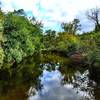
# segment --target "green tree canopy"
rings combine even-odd
[[[34,24],[30,21],[24,16],[20,16],[23,15],[23,10],[17,10],[19,11],[14,11],[14,13],[10,12],[5,15],[4,24],[4,34],[5,38],[4,47],[5,53],[7,56],[7,60],[12,61],[10,60],[19,62],[23,59],[22,58],[28,55],[34,54],[33,53],[36,48],[36,38],[42,36],[42,30],[40,24]]]
[[[72,22],[66,23],[62,23],[61,25],[65,32],[69,33],[70,34],[74,34],[78,31],[81,30],[81,27],[79,19],[77,19],[75,18]]]

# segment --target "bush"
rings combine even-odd
[[[0,47],[0,69],[3,64],[4,57],[5,57],[3,49]]]

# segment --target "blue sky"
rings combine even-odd
[[[38,19],[36,20],[42,21],[42,22],[44,25],[45,29],[50,29],[50,28],[54,30],[61,31],[61,27],[60,26],[62,22],[67,22],[71,21],[76,17],[80,19],[81,21],[82,27],[82,31],[87,31],[92,30],[94,25],[88,21],[85,15],[85,13],[87,10],[88,9],[100,6],[100,0],[0,0],[2,3],[2,9],[5,11],[13,11],[15,9],[23,9],[28,13],[26,14],[33,15]]]

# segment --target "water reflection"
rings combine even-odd
[[[77,65],[70,66],[70,64],[68,64],[69,60],[65,58],[54,55],[50,55],[46,54],[46,55],[37,56],[30,57],[24,60],[22,63],[12,67],[10,71],[11,73],[9,74],[8,70],[4,70],[3,72],[0,72],[0,100],[100,100],[100,88],[97,80],[96,83],[94,81],[90,80],[90,76],[92,76],[94,79],[95,77],[94,76],[99,76],[99,72],[97,75],[93,70],[93,74],[88,68],[81,67],[75,66]],[[100,80],[100,78],[97,79]]]
[[[46,64],[45,63],[44,68],[42,75],[39,77],[40,83],[41,88],[37,90],[35,88],[31,87],[28,94],[29,96],[28,100],[95,100],[94,96],[93,95],[93,90],[92,86],[94,85],[95,87],[95,83],[92,81],[90,81],[88,76],[89,72],[88,70],[87,70],[82,73],[81,73],[78,71],[75,72],[73,76],[71,76],[72,80],[70,83],[70,81],[66,81],[66,83],[64,82],[65,78],[62,74],[58,69],[58,64],[54,66],[56,66],[54,70],[52,70],[52,67],[50,65]],[[48,66],[49,66],[51,70],[47,70]],[[32,94],[35,93],[35,95]],[[90,86],[88,85],[91,84]]]

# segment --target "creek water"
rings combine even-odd
[[[90,78],[90,73],[88,68],[86,67],[81,67],[77,65],[70,66],[67,64],[68,60],[68,59],[65,58],[52,55],[52,56],[47,57],[43,56],[42,58],[39,57],[35,58],[28,58],[28,60],[22,62],[21,64],[17,65],[17,69],[18,68],[17,71],[16,68],[13,68],[12,78],[7,78],[7,80],[0,81],[0,100],[100,100],[100,89],[98,83]],[[43,60],[40,60],[41,58]],[[18,69],[19,69],[20,69],[19,72]]]

